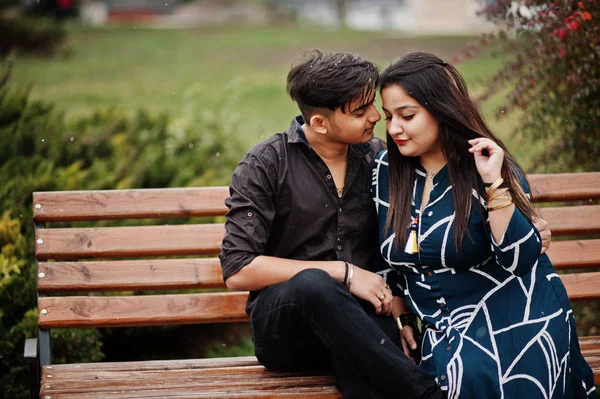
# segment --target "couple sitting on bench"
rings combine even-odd
[[[286,130],[253,147],[240,162],[232,178],[220,261],[228,288],[251,291],[245,310],[250,316],[255,353],[261,364],[272,370],[332,369],[344,398],[595,398],[593,374],[580,352],[573,314],[564,287],[545,253],[551,236],[544,221],[537,218],[529,199],[529,189],[523,170],[490,130],[468,93],[462,77],[454,67],[428,53],[412,53],[390,64],[380,73],[375,64],[351,54],[308,52],[288,73],[287,90],[302,112]],[[386,121],[387,145],[372,135],[381,116],[373,101],[379,91]],[[421,322],[422,338],[417,327],[417,317]]]

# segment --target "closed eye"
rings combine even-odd
[[[403,119],[408,121],[409,120],[414,119],[412,118],[416,115],[414,114],[410,115],[407,115],[403,116]]]

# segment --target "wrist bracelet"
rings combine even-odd
[[[343,281],[344,286],[348,287],[347,286],[348,276],[349,271],[349,267],[348,262],[344,262],[345,266],[345,273]]]
[[[349,270],[348,279],[345,285],[346,286],[349,290],[352,282],[354,271],[354,265],[351,263],[347,263],[348,266],[349,264]]]
[[[401,332],[404,327],[409,326],[416,330],[416,316],[414,313],[410,312],[404,312],[406,313],[401,313],[396,319],[397,324],[400,331]]]

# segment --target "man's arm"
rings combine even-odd
[[[276,165],[269,165],[262,159],[254,155],[248,154],[241,161],[232,177],[230,187],[230,197],[225,201],[230,210],[226,216],[225,228],[226,232],[221,248],[220,260],[226,285],[233,290],[259,290],[271,285],[287,281],[299,272],[311,268],[317,268],[327,272],[338,281],[344,281],[346,263],[339,261],[303,261],[279,258],[264,255],[276,211],[276,206],[273,200],[276,196],[277,178]],[[392,295],[381,277],[359,267],[364,265],[358,265],[354,270],[354,274],[350,288],[351,293],[372,303],[378,312],[388,313],[391,309]],[[264,159],[278,159],[278,156],[265,156]]]
[[[259,290],[271,285],[287,281],[303,270],[316,268],[327,272],[336,280],[343,282],[345,275],[345,261],[301,261],[268,256],[258,256],[236,273],[227,278],[226,285],[232,290]],[[373,304],[378,314],[388,314],[391,310],[393,296],[390,289],[386,286],[384,280],[378,275],[355,265],[352,281],[349,289],[352,294]]]

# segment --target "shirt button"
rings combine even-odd
[[[441,380],[445,380],[446,378],[445,374],[444,376],[443,374],[440,378]]]
[[[342,208],[339,208],[338,212],[339,211],[340,214],[342,212]]]
[[[430,210],[427,215],[427,216],[431,217],[433,214],[432,210],[431,212]]]
[[[452,349],[451,345],[450,347],[449,345],[446,349],[447,351],[451,351]]]
[[[432,272],[428,272],[427,275],[431,277],[433,274]]]
[[[248,217],[252,217],[253,216],[252,212],[248,212],[247,215]]]
[[[327,179],[331,179],[332,177],[331,173],[330,175],[329,173],[326,177]]]
[[[342,250],[342,246],[340,245],[338,245],[337,249],[340,250]]]
[[[439,302],[439,307],[442,308],[446,306],[446,303],[445,302],[441,302],[440,304]]]

